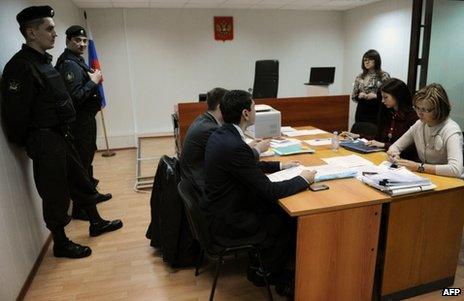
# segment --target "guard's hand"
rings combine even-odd
[[[358,98],[363,99],[367,99],[367,94],[363,92],[361,92],[358,94]]]
[[[370,140],[366,142],[365,145],[370,146],[381,148],[383,148],[385,145],[385,143],[379,142],[375,140]]]
[[[302,163],[299,161],[291,161],[289,162],[282,163],[282,170],[287,169],[298,166]]]
[[[91,80],[92,81],[96,84],[99,84],[102,80],[102,75],[101,71],[97,69],[98,70],[96,70],[92,73],[88,73],[89,76]]]
[[[257,141],[256,144],[255,143],[254,147],[260,154],[268,150],[270,146],[270,139],[263,139],[265,140]]]
[[[318,171],[310,170],[303,170],[300,174],[301,178],[302,177],[310,184],[314,183],[314,179],[317,172]]]

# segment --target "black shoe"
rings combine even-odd
[[[264,272],[257,267],[253,266],[249,266],[247,270],[247,280],[248,280],[258,287],[262,287],[266,285],[265,278],[264,276],[265,274],[269,285],[273,284],[275,279],[274,280],[273,274],[272,276],[270,272]]]
[[[80,220],[87,221],[90,219],[85,211],[86,210],[75,208],[77,207],[73,207],[72,212],[72,218],[75,219]]]
[[[112,198],[112,194],[110,193],[105,194],[101,194],[99,193],[96,199],[96,202],[97,204],[100,203],[110,200]]]
[[[94,224],[91,224],[89,228],[89,235],[92,236],[98,236],[106,232],[110,232],[122,228],[123,224],[121,220],[115,220],[111,221],[103,220],[102,221]]]
[[[54,244],[53,248],[53,252],[55,257],[77,258],[82,258],[90,256],[92,252],[90,248],[89,247],[80,245],[69,240],[65,243],[61,245]]]

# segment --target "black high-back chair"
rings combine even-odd
[[[362,136],[374,139],[374,138],[377,134],[377,127],[375,124],[367,122],[355,122],[352,126],[351,131],[352,133],[359,134]]]
[[[253,89],[253,99],[262,98],[276,98],[278,92],[279,70],[279,64],[278,60],[260,60],[255,62],[255,73]]]
[[[205,255],[211,260],[216,262],[216,269],[215,276],[209,300],[213,300],[221,265],[225,256],[232,254],[236,254],[239,252],[254,252],[257,256],[260,265],[260,269],[264,270],[261,259],[261,255],[256,245],[262,242],[266,238],[262,235],[246,238],[234,240],[230,239],[218,241],[212,238],[207,225],[207,221],[205,216],[200,209],[198,205],[200,201],[202,193],[190,180],[182,180],[178,186],[179,193],[182,198],[191,230],[195,238],[199,241]],[[265,281],[269,296],[269,300],[273,300],[267,277]],[[199,275],[198,271],[201,261],[199,261],[195,272],[195,276]]]

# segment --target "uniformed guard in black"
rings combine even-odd
[[[60,73],[64,81],[72,100],[77,113],[76,119],[71,125],[71,132],[74,138],[74,144],[76,149],[79,154],[82,164],[87,171],[94,184],[99,182],[93,178],[93,168],[92,163],[96,149],[96,122],[95,117],[101,106],[101,97],[98,90],[98,84],[101,80],[101,74],[99,70],[93,70],[88,67],[81,55],[82,55],[87,47],[87,38],[85,29],[81,26],[76,25],[69,27],[66,31],[66,43],[67,47],[57,60],[56,68]],[[85,213],[84,215],[75,204],[72,212],[73,218],[86,219]],[[112,194],[99,194],[97,202],[109,200]]]
[[[123,227],[121,220],[109,221],[104,220],[99,216],[96,206],[97,193],[80,161],[71,141],[72,137],[69,132],[69,124],[75,120],[75,111],[70,97],[60,75],[51,64],[51,56],[44,51],[52,48],[56,35],[52,17],[54,13],[51,7],[47,6],[25,8],[17,17],[21,32],[27,41],[5,66],[1,85],[2,101],[2,119],[8,140],[25,147],[28,155],[33,161],[33,170],[36,187],[43,202],[43,214],[46,225],[54,236],[54,256],[76,258],[89,256],[91,252],[90,248],[76,244],[67,239],[63,228],[71,220],[67,214],[70,198],[84,207],[90,218],[90,235],[94,236]]]
[[[93,178],[93,170],[92,163],[96,149],[96,122],[95,117],[101,107],[101,98],[98,89],[98,84],[101,79],[100,73],[93,70],[87,65],[81,55],[87,47],[87,36],[84,28],[75,24],[66,30],[67,47],[57,60],[56,68],[60,73],[70,94],[77,113],[76,120],[71,126],[71,130],[75,140],[75,145],[78,152],[80,154],[83,165],[87,170],[91,178]]]

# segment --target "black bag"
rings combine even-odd
[[[182,200],[177,190],[177,186],[180,181],[179,163],[177,159],[164,156],[160,160],[156,172],[150,201],[151,211],[151,222],[147,230],[146,237],[151,240],[150,244],[152,247],[160,249],[164,261],[168,263],[173,267],[180,267],[195,266],[200,254],[200,247],[198,242],[193,238],[184,209]]]

